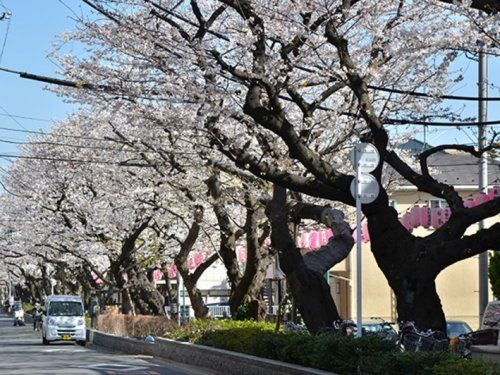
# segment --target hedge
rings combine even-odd
[[[198,321],[191,322],[180,328],[167,333],[165,337],[258,356],[344,374],[376,374],[442,375],[455,374],[459,375],[500,374],[500,366],[489,362],[461,360],[446,352],[401,353],[394,343],[374,336],[366,336],[359,339],[351,336],[330,335],[326,336],[312,336],[308,334],[292,334],[274,333],[274,325],[269,323],[258,323],[250,321]]]
[[[142,339],[149,335],[156,336],[156,337],[165,335],[167,332],[177,328],[177,323],[174,321],[161,316],[150,316],[140,315],[134,316],[121,314],[109,313],[107,314],[100,314],[97,318],[97,329],[102,332],[128,337],[133,337]]]

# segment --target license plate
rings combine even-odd
[[[63,335],[62,338],[62,340],[71,340],[71,336],[69,335]]]

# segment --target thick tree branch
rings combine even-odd
[[[477,158],[481,158],[481,155],[494,149],[500,148],[500,144],[495,143],[496,137],[498,134],[496,133],[492,139],[489,145],[481,150],[476,150],[474,146],[452,144],[448,144],[436,146],[422,152],[418,157],[419,157],[422,174],[429,175],[427,161],[430,156],[440,151],[449,150],[453,150],[462,151],[471,154]]]
[[[448,203],[452,211],[455,212],[463,209],[463,201],[462,199],[452,186],[446,184],[440,183],[430,176],[422,175],[416,172],[401,159],[399,157],[394,151],[391,151],[386,154],[385,159],[390,166],[392,167],[402,176],[408,181],[416,186],[419,191],[426,192],[436,197],[445,199]]]
[[[236,164],[239,168],[247,170],[256,176],[263,179],[277,184],[286,188],[313,196],[327,199],[336,200],[351,205],[355,204],[354,200],[348,190],[352,177],[348,176],[348,180],[345,184],[345,191],[323,183],[317,179],[312,177],[305,177],[289,173],[278,168],[277,166],[261,160],[247,152],[244,148],[238,148],[232,147],[231,143],[227,137],[218,129],[214,125],[207,122],[206,125],[208,129],[212,134],[216,148]]]
[[[448,242],[445,249],[446,253],[450,255],[446,259],[447,265],[450,265],[461,260],[477,255],[489,250],[500,251],[500,223],[497,223],[486,229],[478,230],[475,234],[463,237],[457,240]]]

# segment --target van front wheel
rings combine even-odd
[[[77,341],[77,344],[80,346],[84,347],[86,345],[86,341],[82,341],[84,340],[81,341]]]
[[[42,336],[42,341],[43,345],[48,345],[50,343],[46,338]]]

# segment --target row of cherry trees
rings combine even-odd
[[[394,149],[400,139],[387,131],[388,127],[405,119],[458,118],[439,97],[460,80],[460,73],[449,68],[463,51],[477,51],[479,45],[495,53],[500,47],[497,30],[499,7],[496,1],[388,0],[277,1],[223,0],[218,1],[84,0],[97,14],[91,19],[80,19],[79,27],[61,37],[61,49],[69,39],[87,45],[88,53],[84,57],[55,52],[67,80],[54,88],[60,95],[81,105],[81,111],[56,128],[53,134],[26,148],[26,155],[71,160],[66,162],[41,159],[23,160],[13,165],[6,205],[14,218],[24,209],[30,219],[10,227],[8,251],[77,264],[89,275],[93,273],[130,295],[130,300],[155,305],[154,291],[143,282],[145,263],[173,258],[190,291],[190,297],[200,317],[205,310],[195,286],[201,272],[190,273],[184,265],[190,250],[197,246],[218,251],[208,261],[221,257],[232,289],[231,307],[257,299],[263,272],[276,251],[297,303],[311,332],[330,324],[339,317],[322,273],[339,259],[334,246],[328,247],[329,256],[313,266],[297,249],[289,225],[307,219],[333,226],[341,221],[328,219],[325,201],[350,206],[354,204],[349,188],[353,177],[347,160],[351,144],[360,140],[373,143],[383,158],[373,174],[382,187],[377,201],[363,207],[370,233],[372,253],[396,296],[399,319],[415,321],[419,327],[445,330],[445,318],[435,286],[435,277],[449,265],[487,250],[500,250],[500,224],[465,236],[467,228],[500,212],[500,198],[468,209],[452,186],[438,182],[427,166],[427,158],[438,150],[453,149],[477,155],[495,149],[475,150],[469,146],[451,145],[426,151],[415,163]],[[399,223],[396,212],[389,206],[387,189],[395,174],[421,191],[446,200],[452,211],[450,220],[428,237],[414,237]],[[83,135],[97,140],[79,139],[80,149],[51,143],[61,142],[56,133]],[[243,273],[238,267],[234,251],[237,243],[244,243],[251,256]],[[427,98],[385,90],[426,91],[432,95]],[[121,279],[123,273],[134,275],[139,287],[131,293],[132,282]],[[71,161],[76,158],[94,160],[94,164]],[[264,245],[271,229],[272,247]]]
[[[272,259],[272,250],[263,244],[268,232],[262,204],[253,197],[252,182],[233,178],[209,163],[194,152],[189,142],[171,139],[173,146],[162,140],[164,130],[154,125],[148,133],[122,110],[117,109],[112,112],[103,111],[98,114],[83,110],[57,126],[47,135],[32,137],[22,149],[23,158],[13,163],[3,181],[5,192],[2,198],[2,260],[18,278],[23,280],[32,296],[39,299],[50,291],[50,279],[56,279],[61,286],[60,292],[73,293],[101,288],[122,294],[124,311],[160,314],[166,298],[171,300],[172,294],[162,295],[152,285],[152,270],[160,268],[167,275],[169,266],[175,264],[184,281],[197,318],[209,314],[196,284],[204,271],[220,258],[226,267],[231,289],[231,306],[234,312],[241,304],[252,303],[261,306],[261,291],[265,272]],[[249,248],[247,266],[243,271],[237,261],[236,248],[255,237],[260,239]],[[205,261],[192,272],[188,267],[188,259],[194,251],[206,253]],[[144,136],[140,139],[130,135],[139,132]]]

